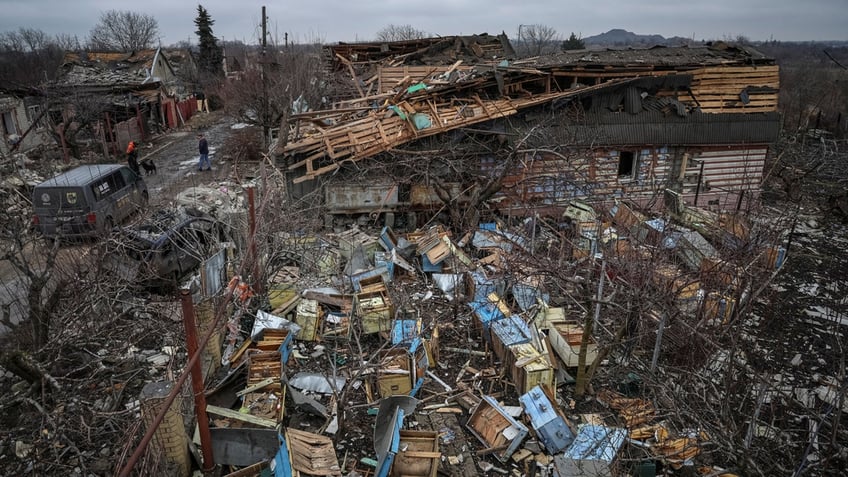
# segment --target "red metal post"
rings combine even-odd
[[[143,121],[141,113],[139,104],[136,102],[136,117],[137,123],[141,136],[141,141],[146,141],[147,138],[145,133]]]
[[[199,359],[195,361],[191,368],[191,373],[196,415],[201,443],[203,462],[203,472],[211,472],[215,467],[213,459],[211,436],[206,409],[206,405],[202,372]],[[189,290],[183,289],[181,293],[181,300],[183,319],[185,329],[188,355],[192,356],[198,352],[197,334],[195,314],[192,297]]]

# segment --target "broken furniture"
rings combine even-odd
[[[479,403],[472,412],[467,422],[466,426],[473,435],[478,438],[485,447],[484,451],[490,450],[500,462],[506,462],[509,458],[518,448],[529,432],[527,427],[510,416],[506,411],[493,397],[484,395]]]

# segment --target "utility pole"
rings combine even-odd
[[[266,7],[262,5],[262,56],[261,60],[262,64],[261,70],[262,78],[262,110],[261,114],[263,137],[263,150],[267,152],[270,141],[270,129],[268,125],[269,117],[267,75],[267,26]]]

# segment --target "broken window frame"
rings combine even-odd
[[[14,114],[14,110],[8,110],[0,112],[0,123],[2,123],[3,132],[5,136],[9,136],[18,134],[18,129],[17,124],[15,120]]]
[[[617,180],[620,182],[629,182],[637,179],[640,160],[640,151],[636,150],[621,150],[617,152]],[[622,172],[622,162],[626,155],[630,156],[630,165],[626,172]]]
[[[30,125],[36,130],[42,130],[46,128],[46,125],[43,117],[39,117],[42,111],[41,105],[31,105],[26,107],[26,111],[27,119]]]

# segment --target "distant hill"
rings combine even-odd
[[[605,33],[593,36],[586,37],[582,39],[587,46],[638,46],[642,47],[659,45],[670,46],[677,46],[693,43],[689,39],[681,37],[676,37],[666,38],[660,35],[643,35],[620,29],[612,29]]]

